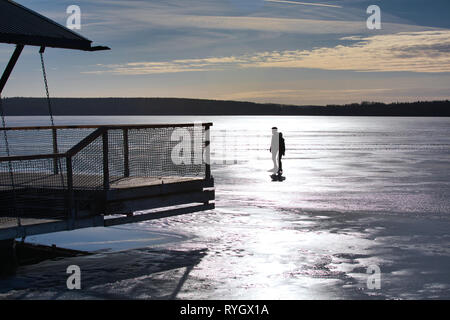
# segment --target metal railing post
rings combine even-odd
[[[108,130],[106,127],[103,133],[102,132],[103,150],[103,184],[104,190],[109,190],[110,186],[109,179],[109,151],[108,134]]]
[[[57,136],[57,130],[56,128],[52,128],[52,132],[53,148],[53,153],[56,154],[58,153]],[[57,157],[53,159],[54,175],[59,174],[58,163]]]
[[[210,157],[210,127],[209,125],[205,125],[205,170],[205,179],[210,179],[211,177]]]
[[[129,159],[129,140],[128,129],[124,128],[126,129],[123,129],[123,143],[124,163],[124,177],[128,177],[130,176]]]

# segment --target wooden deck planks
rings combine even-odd
[[[46,219],[48,218],[43,219],[25,218],[21,218],[21,225],[24,226],[39,224],[54,222],[59,221],[61,220],[56,219]],[[4,217],[0,217],[0,229],[5,229],[10,228],[17,227],[17,222],[16,218],[8,218],[6,221],[1,219]]]
[[[14,173],[13,177],[16,188],[21,189],[32,188],[55,189],[62,189],[62,185],[67,185],[67,178],[65,175],[40,173],[32,173],[25,172],[21,173]],[[204,177],[186,177],[172,176],[150,177],[128,177],[124,178],[111,176],[110,179],[110,189],[122,189],[175,183],[190,181],[202,180]],[[74,189],[97,189],[103,187],[103,177],[99,175],[95,175],[73,174],[73,181]],[[7,172],[0,172],[0,190],[11,190],[10,181],[10,174]]]

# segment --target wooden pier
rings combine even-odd
[[[17,264],[15,245],[15,239],[40,234],[91,227],[108,226],[130,223],[214,209],[214,183],[209,164],[209,131],[212,123],[194,124],[55,126],[44,60],[45,48],[53,48],[96,52],[111,49],[106,46],[93,45],[92,41],[13,1],[0,0],[0,43],[13,44],[15,48],[0,78],[0,110],[1,126],[0,133],[3,143],[0,149],[0,273],[13,271]],[[5,112],[3,105],[2,93],[25,46],[36,47],[39,54],[51,126],[27,127],[6,127]]]
[[[213,209],[215,196],[214,184],[209,165],[209,131],[212,123],[198,124],[138,125],[25,127],[5,128],[14,154],[8,157],[0,157],[0,240],[24,237],[31,235],[90,227],[118,225]],[[185,147],[182,164],[172,158],[178,156],[176,147],[181,144]],[[43,154],[34,154],[34,150],[42,150]],[[185,135],[180,140],[177,130]],[[34,139],[25,139],[28,135]]]

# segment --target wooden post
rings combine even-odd
[[[210,127],[209,125],[205,125],[205,170],[205,179],[210,179],[211,177],[210,158]]]
[[[129,159],[129,140],[128,129],[123,129],[123,143],[124,163],[124,177],[128,177],[130,176]]]
[[[103,184],[104,190],[109,190],[110,186],[109,181],[109,155],[108,134],[108,129],[105,129],[102,135],[103,147]]]
[[[52,128],[53,147],[53,153],[56,154],[58,153],[57,134],[57,130],[56,128]],[[55,175],[59,174],[58,161],[57,157],[53,159],[54,173]]]

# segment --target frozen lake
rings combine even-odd
[[[11,298],[161,298],[226,299],[337,299],[450,298],[450,118],[324,117],[234,117],[184,116],[175,117],[56,117],[57,124],[165,123],[212,122],[212,170],[216,186],[216,210],[109,229],[91,229],[32,237],[26,240],[72,248],[103,252],[93,256],[45,262],[38,265],[21,268],[15,278],[0,281],[0,297]],[[272,126],[277,126],[286,139],[286,155],[283,159],[285,182],[272,182],[267,171],[272,165],[269,149]],[[65,268],[70,264],[79,264],[83,271],[83,290],[75,293],[65,290]],[[8,125],[47,125],[48,119],[44,117],[9,117]],[[377,266],[381,272],[381,289],[369,289],[367,283],[369,266]],[[108,267],[108,277],[103,277],[103,266]]]

